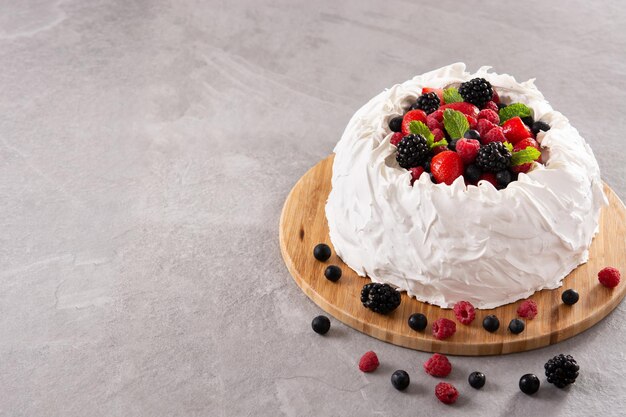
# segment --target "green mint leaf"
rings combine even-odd
[[[412,121],[409,125],[409,129],[411,133],[423,136],[430,144],[434,140],[434,136],[430,130],[427,125],[420,121]]]
[[[499,110],[500,125],[504,123],[508,120],[517,116],[521,118],[527,117],[532,115],[532,110],[523,103],[514,103],[503,108]]]
[[[509,151],[509,152],[513,153],[514,147],[513,149],[513,145],[510,142],[506,141],[505,140],[504,145]]]
[[[435,142],[431,144],[429,149],[432,149],[439,146],[448,146],[448,143],[446,139],[442,139],[442,140]]]
[[[469,130],[469,124],[466,118],[463,113],[450,109],[445,109],[443,116],[444,127],[452,139],[457,139],[462,138],[466,131]]]
[[[462,97],[456,88],[452,87],[445,89],[443,93],[444,103],[446,104],[458,102],[462,102],[464,101]]]
[[[523,150],[513,153],[511,161],[511,165],[516,166],[521,165],[526,163],[530,163],[536,160],[541,156],[541,152],[534,147],[528,146]]]

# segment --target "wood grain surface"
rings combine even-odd
[[[605,185],[609,206],[604,208],[600,220],[600,232],[592,243],[589,262],[577,268],[565,278],[563,287],[553,290],[543,290],[530,297],[538,303],[539,314],[535,319],[526,321],[526,330],[517,336],[507,331],[508,322],[515,317],[520,301],[489,310],[477,310],[476,320],[467,327],[457,322],[457,332],[447,340],[439,341],[432,337],[430,324],[438,318],[445,317],[456,321],[452,311],[415,300],[403,293],[401,305],[392,314],[385,316],[374,313],[362,306],[359,299],[362,286],[369,282],[369,278],[360,277],[334,253],[327,262],[319,262],[312,255],[314,245],[324,242],[333,248],[329,238],[324,206],[330,191],[333,155],[331,155],[309,170],[293,187],[284,205],[280,221],[280,245],[284,260],[295,281],[305,294],[329,314],[351,327],[376,338],[398,345],[419,350],[471,356],[503,354],[529,350],[552,344],[571,337],[591,327],[614,309],[626,294],[626,282],[613,289],[608,289],[598,283],[597,272],[605,266],[613,266],[626,272],[626,208],[613,191]],[[425,332],[416,332],[407,326],[408,316],[417,312],[425,314],[430,322]],[[495,313],[500,320],[500,330],[489,334],[481,325],[484,316]],[[579,302],[571,307],[561,303],[561,292],[569,288],[576,289],[581,296]],[[341,279],[335,283],[328,281],[324,276],[325,267],[332,264],[340,266],[343,273]]]

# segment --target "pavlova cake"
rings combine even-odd
[[[588,249],[597,230],[601,207],[606,203],[597,162],[590,147],[564,116],[552,108],[531,80],[519,83],[510,75],[489,72],[489,67],[480,68],[476,74],[466,73],[464,64],[458,63],[422,75],[386,90],[372,99],[352,117],[335,149],[331,192],[325,207],[331,241],[342,260],[359,274],[379,283],[387,283],[422,301],[448,308],[464,299],[479,308],[492,308],[524,298],[541,289],[558,287],[569,272],[588,259]]]

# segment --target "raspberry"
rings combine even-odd
[[[397,146],[404,136],[401,132],[397,132],[393,134],[390,140],[390,143],[395,146]]]
[[[620,277],[620,272],[618,269],[611,267],[604,267],[598,274],[598,278],[600,283],[606,287],[610,288],[614,288],[619,284],[621,276]]]
[[[477,124],[477,129],[481,137],[483,137],[488,131],[497,126],[497,125],[486,119],[480,119]]]
[[[493,90],[493,94],[491,100],[493,102],[497,104],[500,103],[500,98],[496,90],[494,88]]]
[[[482,143],[485,145],[492,142],[504,142],[507,140],[506,139],[504,135],[502,127],[498,126],[496,126],[488,131],[482,138]]]
[[[518,308],[517,311],[518,316],[524,318],[529,319],[533,319],[537,315],[538,309],[536,302],[532,300],[528,299],[523,301]]]
[[[491,109],[484,109],[479,112],[478,117],[479,121],[481,119],[485,119],[490,121],[496,125],[500,123],[500,120],[497,111],[495,111]]]
[[[426,372],[430,375],[436,377],[445,377],[449,375],[452,369],[452,367],[447,357],[441,354],[436,353],[424,363],[423,366]]]
[[[443,122],[443,115],[444,109],[442,109],[440,108],[434,112],[430,114],[429,114],[427,118],[429,119],[431,118],[441,123]]]
[[[453,335],[456,331],[456,324],[451,320],[444,318],[440,318],[433,323],[432,328],[432,332],[434,337],[439,340],[443,340]]]
[[[487,173],[483,173],[479,178],[479,181],[483,181],[482,180],[486,181],[490,183],[495,187],[498,188],[497,181],[495,174],[488,172]]]
[[[417,180],[418,180],[422,173],[425,172],[424,168],[420,166],[416,167],[414,167],[409,169],[409,170],[411,173],[411,186]]]
[[[433,132],[437,129],[443,130],[443,124],[435,118],[430,115],[427,118],[427,127]]]
[[[435,388],[435,395],[442,403],[447,404],[452,404],[458,399],[459,393],[457,389],[451,384],[443,382],[439,382]]]
[[[469,325],[475,318],[475,310],[473,306],[470,302],[464,301],[460,301],[454,305],[453,311],[456,317],[459,322],[465,325]]]
[[[494,101],[490,101],[485,104],[484,109],[489,109],[494,111],[497,113],[499,112],[499,108],[496,102]],[[495,91],[494,92],[495,94]]]
[[[437,128],[431,130],[433,135],[434,135],[434,142],[437,142],[445,138],[445,135],[442,129]]]
[[[473,139],[467,139],[459,139],[456,143],[456,151],[459,155],[465,164],[471,164],[475,160],[480,148],[480,141]]]
[[[379,361],[376,353],[372,351],[367,351],[361,358],[359,362],[359,369],[363,372],[372,372],[377,369],[379,365]]]

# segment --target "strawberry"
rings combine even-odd
[[[437,154],[431,159],[431,172],[434,176],[437,183],[444,183],[450,186],[454,180],[463,174],[463,163],[461,157],[455,152],[447,150]]]
[[[489,172],[481,174],[479,181],[485,180],[486,181],[490,183],[495,187],[497,188],[497,182],[495,174]]]
[[[522,140],[533,136],[528,128],[523,122],[520,117],[516,116],[508,120],[502,125],[504,134],[508,141],[514,145],[518,142]]]
[[[496,142],[494,141],[503,142],[507,141],[504,135],[502,127],[498,126],[496,126],[491,129],[483,136],[482,137],[481,141],[483,145],[485,145],[491,142]]]
[[[444,103],[443,93],[443,89],[433,88],[424,87],[422,90],[422,94],[430,93],[431,92],[435,92],[438,97],[439,97],[440,103]]]
[[[486,119],[480,119],[477,124],[477,129],[476,129],[479,133],[481,137],[484,137],[488,131],[497,126],[497,125]]]
[[[500,99],[498,94],[495,88],[493,88],[493,93],[491,101],[495,102],[496,104],[500,103]]]
[[[479,110],[477,107],[470,103],[464,102],[457,102],[455,103],[445,104],[439,107],[444,110],[448,108],[459,111],[467,116],[477,117]]]
[[[535,139],[529,137],[529,138],[524,139],[516,143],[514,147],[514,152],[517,152],[525,149],[530,146],[540,151],[540,147],[536,140],[533,140]]]
[[[477,119],[472,116],[467,116],[466,114],[466,118],[469,124],[470,128],[470,129],[475,130],[477,126]]]
[[[407,136],[411,133],[409,127],[410,123],[413,121],[420,121],[426,124],[427,122],[427,116],[425,112],[421,110],[417,109],[415,110],[411,110],[406,113],[403,118],[402,123],[402,131],[403,135]]]

